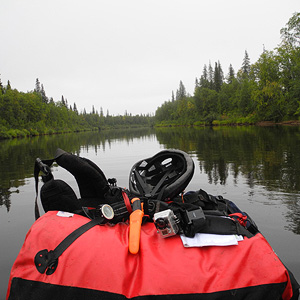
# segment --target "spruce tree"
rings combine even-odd
[[[210,62],[209,61],[208,72],[208,78],[209,88],[212,89],[213,89],[214,85],[214,78],[213,69]]]
[[[42,100],[44,103],[48,103],[48,99],[45,92],[43,84],[42,83],[41,88],[40,95],[41,93]]]
[[[220,62],[216,63],[215,62],[214,79],[214,88],[218,93],[221,89],[221,87],[223,83],[223,72],[221,67]]]
[[[74,112],[78,113],[77,107],[75,102],[74,101],[73,110]]]
[[[179,84],[179,89],[177,91],[176,96],[176,100],[182,99],[186,97],[187,95],[186,90],[183,83],[182,82],[181,80]]]
[[[218,65],[219,79],[221,82],[221,84],[223,84],[224,78],[224,74],[220,63],[218,60]]]
[[[181,80],[180,82],[179,89],[180,99],[181,99],[185,97],[186,97],[186,90]]]
[[[39,94],[41,93],[41,89],[40,82],[38,78],[36,78],[35,90],[34,91]]]
[[[6,91],[11,90],[11,85],[9,80],[8,80],[6,88]]]
[[[4,94],[4,88],[2,84],[1,77],[0,79],[0,95]]]
[[[64,96],[62,94],[61,102],[63,106],[66,106],[66,103],[64,99]]]
[[[203,79],[207,81],[208,79],[208,73],[206,64],[205,63],[203,70]]]
[[[206,64],[205,64],[203,69],[203,73],[200,78],[199,82],[199,86],[203,88],[208,88],[209,86],[208,73]]]
[[[242,73],[247,76],[249,76],[250,72],[250,59],[248,54],[246,50],[245,49],[245,54],[242,65]]]
[[[233,68],[232,65],[233,64],[230,64],[229,69],[229,71],[227,79],[227,83],[230,84],[232,83],[235,77],[235,73]]]

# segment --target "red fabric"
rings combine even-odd
[[[80,287],[122,294],[129,298],[144,295],[180,294],[193,293],[208,293],[273,283],[288,282],[282,299],[289,299],[292,295],[292,290],[287,271],[263,236],[259,234],[250,239],[246,238],[236,246],[192,248],[184,248],[179,236],[163,239],[157,232],[153,223],[142,224],[140,247],[139,253],[135,255],[128,253],[128,224],[120,223],[114,226],[107,225],[96,226],[85,233],[80,237],[61,255],[56,271],[51,275],[40,274],[34,264],[34,258],[37,252],[44,249],[52,250],[69,234],[77,228],[90,221],[86,218],[78,215],[68,218],[56,216],[56,212],[48,212],[34,223],[27,235],[23,246],[12,268],[10,280],[14,277],[54,284]]]
[[[129,213],[132,213],[132,210],[130,201],[128,196],[125,191],[122,191],[122,195],[124,200],[124,202]]]
[[[241,225],[245,227],[246,225],[247,220],[247,216],[242,214],[243,213],[236,213],[228,215],[231,217],[235,217],[240,224]]]

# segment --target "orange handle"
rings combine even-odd
[[[133,198],[131,202],[139,201],[139,203],[135,203],[138,205],[133,205],[133,206],[134,211],[130,214],[129,241],[129,252],[133,254],[137,254],[139,250],[140,239],[141,229],[142,219],[144,215],[143,209],[143,205],[140,203],[140,199],[136,198]]]

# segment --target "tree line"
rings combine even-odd
[[[256,123],[260,121],[270,121],[279,122],[289,120],[300,120],[300,13],[294,13],[284,28],[280,31],[281,41],[277,48],[271,51],[264,49],[257,62],[251,64],[248,52],[245,52],[241,67],[236,73],[231,64],[225,77],[220,62],[215,62],[213,67],[209,61],[208,66],[204,64],[202,75],[195,80],[195,87],[193,96],[189,95],[181,80],[176,93],[172,92],[172,98],[157,108],[155,116],[157,123],[163,125],[177,124],[190,125],[244,123]]]
[[[78,112],[76,104],[70,105],[63,95],[60,101],[55,102],[52,97],[48,98],[43,86],[37,78],[34,90],[26,93],[20,92],[16,89],[12,88],[9,80],[6,86],[3,85],[0,78],[0,138],[5,138],[31,136],[45,134],[51,134],[67,132],[74,132],[92,130],[99,130],[108,128],[138,127],[149,126],[153,125],[153,121],[154,117],[149,115],[133,115],[125,113],[123,116],[111,116],[108,111],[105,116],[101,107],[99,113],[93,106],[91,113],[87,113],[85,109],[81,112]]]

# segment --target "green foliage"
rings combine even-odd
[[[35,89],[33,92],[23,93],[10,87],[2,88],[0,95],[0,138],[13,138],[70,132],[75,132],[91,130],[98,130],[106,128],[127,127],[148,127],[153,125],[153,118],[149,115],[141,115],[133,116],[129,115],[123,116],[112,116],[108,115],[104,118],[103,113],[99,115],[94,109],[90,114],[84,113],[79,114],[74,103],[74,109],[68,107],[66,99],[62,95],[62,101],[55,103],[53,99],[49,101],[45,94],[43,86],[37,78]]]
[[[281,32],[282,44],[289,45],[296,48],[300,46],[300,13],[296,11],[293,15],[289,20],[285,27],[281,29],[280,34]]]
[[[252,124],[261,121],[270,121],[277,122],[300,119],[300,13],[295,13],[281,31],[282,42],[279,47],[271,51],[264,50],[257,61],[252,66],[246,50],[242,65],[236,76],[231,64],[225,82],[223,77],[223,73],[219,62],[215,64],[214,71],[210,62],[208,68],[204,64],[203,73],[200,78],[196,80],[195,88],[193,97],[186,97],[176,98],[176,101],[166,102],[157,109],[155,117],[156,124],[172,123],[178,125],[184,125],[191,124],[187,120],[193,121],[194,125]],[[193,109],[186,109],[189,102]]]

